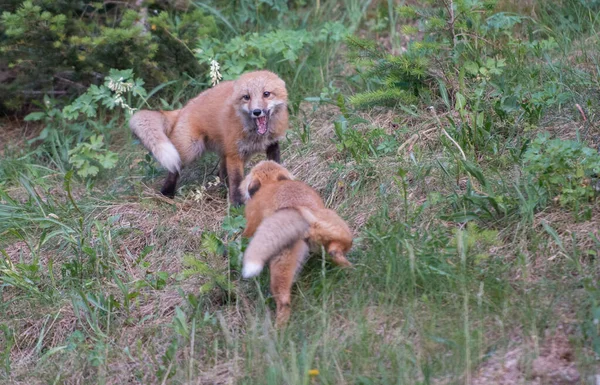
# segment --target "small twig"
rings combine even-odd
[[[467,161],[466,155],[460,146],[448,133],[444,128],[433,106],[428,107],[428,108],[437,121],[439,126],[441,130],[448,139],[457,147],[461,154],[464,161]],[[471,185],[474,190],[480,194],[484,195],[488,195],[487,194],[481,191],[476,186],[471,175],[467,173],[467,176],[471,182]]]
[[[493,46],[493,43],[489,40],[482,38],[482,37],[475,34],[463,32],[460,33],[455,35],[455,37],[464,36],[468,36],[476,39],[477,40],[479,39]]]
[[[595,126],[592,122],[592,121],[588,119],[583,108],[582,108],[580,104],[576,103],[575,105],[578,110],[580,113],[584,123],[583,124],[583,134],[584,138],[587,137],[588,132],[590,127],[595,128]]]
[[[467,160],[466,156],[464,152],[460,146],[447,132],[444,128],[433,106],[429,106],[428,109],[436,119],[441,130],[450,141],[457,147],[465,161]]]
[[[579,111],[581,115],[584,122],[587,122],[587,118],[584,111],[580,105],[581,104],[575,104],[576,107]]]
[[[161,383],[161,385],[165,385],[171,369],[174,361],[175,359],[173,358],[170,362],[165,374]]]
[[[195,339],[196,319],[194,318],[193,317],[192,324],[191,339],[190,344],[191,350],[189,359],[188,376],[188,381],[191,383],[193,376],[193,369],[194,347]]]
[[[21,94],[28,95],[39,95],[43,94],[58,95],[64,95],[68,93],[67,91],[41,91],[27,90],[23,90],[25,91],[21,91],[20,90]]]
[[[448,23],[453,37],[453,47],[457,46],[456,45],[456,38],[457,38],[454,27],[455,22],[455,18],[453,6],[453,0],[449,0],[449,1],[444,0],[443,2],[449,14],[450,18],[450,19]]]
[[[171,205],[178,207],[178,205],[175,201],[174,199],[168,198],[162,195],[158,195],[158,194],[153,196],[150,198],[158,200]]]
[[[72,85],[78,88],[79,89],[87,89],[87,87],[81,84],[68,79],[57,75],[54,75],[55,78],[59,80]]]
[[[187,44],[167,30],[166,28],[162,27],[162,30],[166,33],[176,41],[180,44],[194,57],[195,57],[195,55],[193,51],[189,48]]]
[[[417,140],[421,138],[421,136],[426,134],[432,131],[437,130],[437,127],[436,127],[422,131],[420,131],[414,134],[407,140],[398,147],[397,152],[398,155],[406,146],[412,146]]]

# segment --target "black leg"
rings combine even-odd
[[[228,186],[229,185],[228,180],[228,175],[227,170],[225,157],[222,157],[219,163],[219,178],[221,182],[222,183],[226,186]]]
[[[236,206],[241,206],[244,202],[242,198],[241,192],[239,191],[239,187],[242,181],[242,175],[237,172],[228,175],[229,179],[229,183],[230,201]]]
[[[177,181],[179,176],[179,172],[173,173],[169,172],[163,186],[160,191],[165,196],[171,198],[173,198],[175,194]]]
[[[266,152],[266,156],[268,160],[270,160],[274,161],[278,163],[281,163],[280,158],[280,149],[279,144],[280,143],[276,142],[267,147]]]
[[[228,183],[229,189],[229,198],[232,204],[238,206],[244,203],[242,195],[239,189],[241,183],[243,178],[243,161],[233,161],[229,158],[226,163]]]

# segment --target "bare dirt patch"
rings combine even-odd
[[[561,385],[579,384],[581,377],[576,365],[574,350],[570,343],[566,332],[563,327],[559,327],[552,334],[548,334],[539,349],[539,353],[537,355],[534,341],[516,338],[508,349],[501,353],[494,354],[491,358],[482,364],[473,376],[473,385],[479,385],[496,384],[500,385],[529,384],[540,385],[544,384]]]
[[[4,118],[0,119],[0,156],[4,156],[6,148],[25,148],[25,142],[38,136],[43,128],[43,125],[35,122],[26,122],[13,117],[14,118]]]

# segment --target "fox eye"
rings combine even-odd
[[[268,91],[266,91],[263,93],[264,97],[269,97],[271,93]]]
[[[244,94],[242,98],[247,101],[250,100],[250,96],[246,94],[245,96]]]

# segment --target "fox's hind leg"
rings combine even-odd
[[[298,240],[289,248],[284,249],[280,254],[271,260],[270,267],[271,291],[276,303],[276,327],[280,327],[286,324],[289,318],[291,311],[291,288],[295,277],[298,271],[301,267],[308,253],[308,245],[302,240]]]
[[[229,187],[227,170],[225,157],[221,156],[219,164],[219,178],[221,182],[222,183],[227,187]]]
[[[160,191],[165,196],[171,198],[173,198],[175,194],[176,189],[177,181],[179,177],[179,173],[178,172],[172,173],[174,172],[169,172],[163,186]]]
[[[205,147],[204,141],[202,139],[196,140],[191,140],[188,136],[180,135],[178,131],[173,133],[171,140],[173,144],[178,150],[181,157],[182,165],[187,165],[197,158],[201,156],[204,151]],[[160,189],[162,194],[168,197],[173,198],[175,194],[177,182],[180,175],[179,172],[169,172],[162,188]]]

